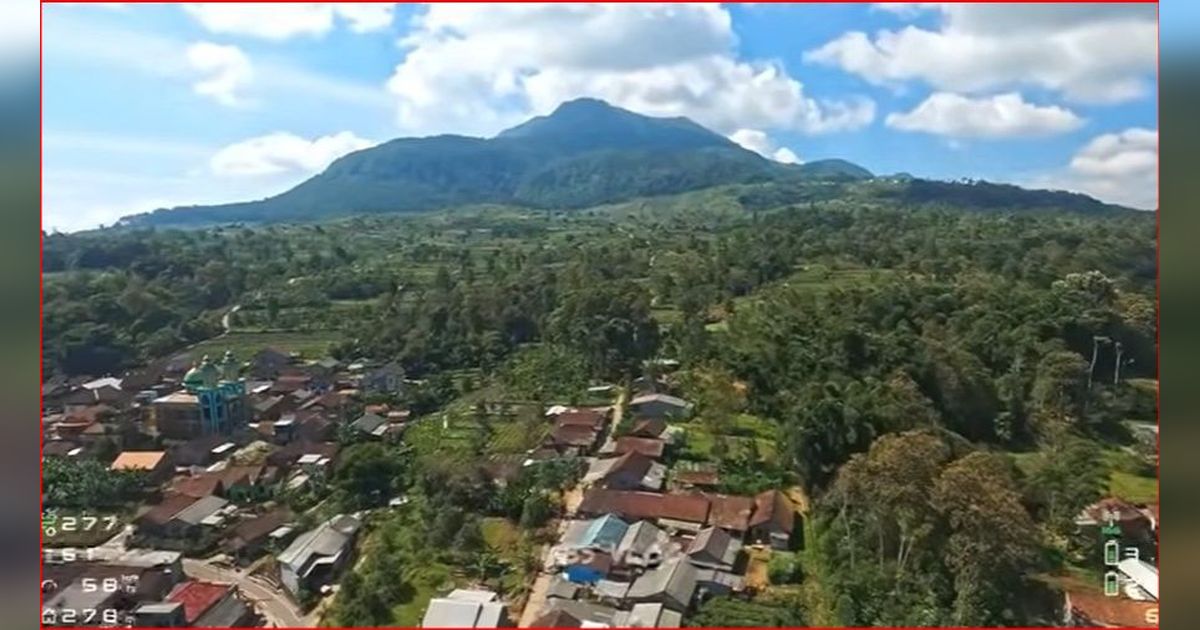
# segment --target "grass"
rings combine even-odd
[[[1158,503],[1158,481],[1154,478],[1136,475],[1119,471],[1113,471],[1109,481],[1109,493],[1114,496],[1122,498],[1133,503]]]
[[[1158,481],[1154,476],[1145,474],[1145,469],[1138,455],[1125,449],[1117,448],[1105,449],[1104,458],[1111,471],[1108,488],[1110,495],[1121,498],[1134,503],[1153,503],[1158,501]]]
[[[713,454],[718,438],[722,440],[726,449],[725,458],[736,458],[757,449],[760,461],[773,462],[777,460],[778,454],[777,446],[779,442],[778,429],[771,421],[749,414],[737,414],[719,434],[713,434],[701,419],[695,419],[683,425],[686,431],[684,458],[694,460],[712,460],[716,458]]]
[[[435,585],[418,580],[413,584],[414,590],[410,599],[406,602],[395,606],[391,609],[393,620],[392,626],[400,627],[409,627],[413,628],[420,627],[424,613],[430,601],[439,593]]]
[[[192,348],[193,354],[200,355],[206,354],[212,357],[218,357],[228,350],[241,360],[249,360],[254,354],[263,349],[269,347],[286,352],[298,352],[304,359],[317,359],[327,356],[329,348],[333,343],[343,340],[341,334],[335,331],[290,332],[239,332],[235,331],[226,335],[201,342]]]
[[[502,555],[508,554],[515,549],[521,538],[521,532],[514,524],[504,517],[487,517],[481,520],[480,528],[485,544],[495,553]]]
[[[1122,448],[1108,448],[1103,453],[1104,464],[1111,470],[1107,490],[1109,495],[1123,499],[1132,503],[1154,503],[1158,501],[1158,481],[1154,476],[1143,474],[1143,468],[1137,455]],[[1018,468],[1027,474],[1031,472],[1038,456],[1037,452],[1009,453]]]

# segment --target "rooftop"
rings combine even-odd
[[[115,470],[152,470],[156,468],[167,454],[163,451],[124,451],[111,464],[110,469]]]
[[[593,488],[586,493],[577,511],[583,513],[598,514],[613,513],[632,519],[645,519],[666,518],[695,523],[706,523],[710,506],[708,498],[697,495],[661,494],[649,492],[621,491]]]
[[[190,626],[202,615],[233,590],[234,586],[230,584],[220,584],[196,580],[192,580],[179,584],[168,596],[168,601],[182,603],[184,607],[186,620]]]

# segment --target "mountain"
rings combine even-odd
[[[506,203],[549,208],[576,208],[646,196],[676,193],[719,185],[797,178],[870,178],[870,172],[843,160],[829,160],[794,166],[772,162],[685,118],[656,118],[617,108],[599,100],[585,98],[562,103],[551,115],[536,117],[488,139],[451,135],[397,139],[343,156],[319,174],[281,194],[261,200],[210,206],[177,207],[122,218],[123,225],[195,225],[235,222],[305,221],[359,213],[409,212],[480,203]]]

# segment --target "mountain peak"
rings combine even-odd
[[[550,115],[536,117],[498,134],[497,139],[525,141],[548,145],[569,152],[616,149],[673,150],[687,150],[705,148],[737,148],[733,142],[686,118],[659,118],[636,113],[595,98],[583,97],[561,103]]]
[[[608,103],[604,100],[592,97],[581,97],[566,101],[559,104],[551,115],[552,116],[562,113],[568,113],[577,111],[588,112],[616,111],[622,109]]]

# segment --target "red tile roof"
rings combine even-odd
[[[616,439],[616,444],[615,453],[620,454],[634,452],[654,458],[659,458],[663,455],[664,447],[664,442],[658,439],[639,437],[625,436]]]
[[[564,426],[560,425],[555,427],[551,435],[553,442],[558,445],[571,446],[589,446],[595,443],[597,438],[597,431],[589,426],[568,425]]]
[[[598,515],[610,513],[634,519],[648,519],[665,518],[701,524],[707,521],[710,504],[708,499],[700,495],[662,494],[647,492],[621,491],[593,488],[586,493],[577,511],[582,513]]]
[[[672,472],[672,478],[675,483],[686,485],[701,486],[715,486],[719,484],[719,474],[717,470],[713,469],[696,469],[692,470],[676,470]]]
[[[1147,615],[1160,605],[1156,602],[1141,602],[1121,597],[1109,597],[1099,593],[1079,591],[1067,591],[1066,596],[1074,621],[1087,625],[1097,625],[1105,627],[1115,627],[1132,628],[1155,627],[1159,624],[1149,621]]]
[[[659,418],[650,418],[648,419],[642,419],[637,421],[630,432],[630,435],[642,437],[658,437],[664,432],[667,426],[666,422]]]
[[[598,429],[603,426],[606,416],[604,412],[591,409],[575,409],[558,414],[555,419],[556,425],[561,427],[568,426],[582,426],[591,427]]]
[[[173,483],[170,488],[172,492],[192,497],[199,498],[220,493],[223,489],[221,476],[216,473],[204,473],[196,476],[181,478]]]
[[[790,533],[794,526],[795,509],[791,502],[783,493],[776,490],[770,490],[757,494],[754,499],[755,508],[748,524],[752,527],[757,527],[769,523],[775,528]]]
[[[221,584],[192,580],[179,585],[168,595],[168,601],[183,603],[186,621],[190,625],[214,605],[227,595],[234,587],[230,584]]]
[[[750,518],[755,508],[755,500],[750,497],[716,494],[709,494],[705,496],[711,501],[711,511],[708,524],[721,528],[736,531],[744,532],[748,530]]]

